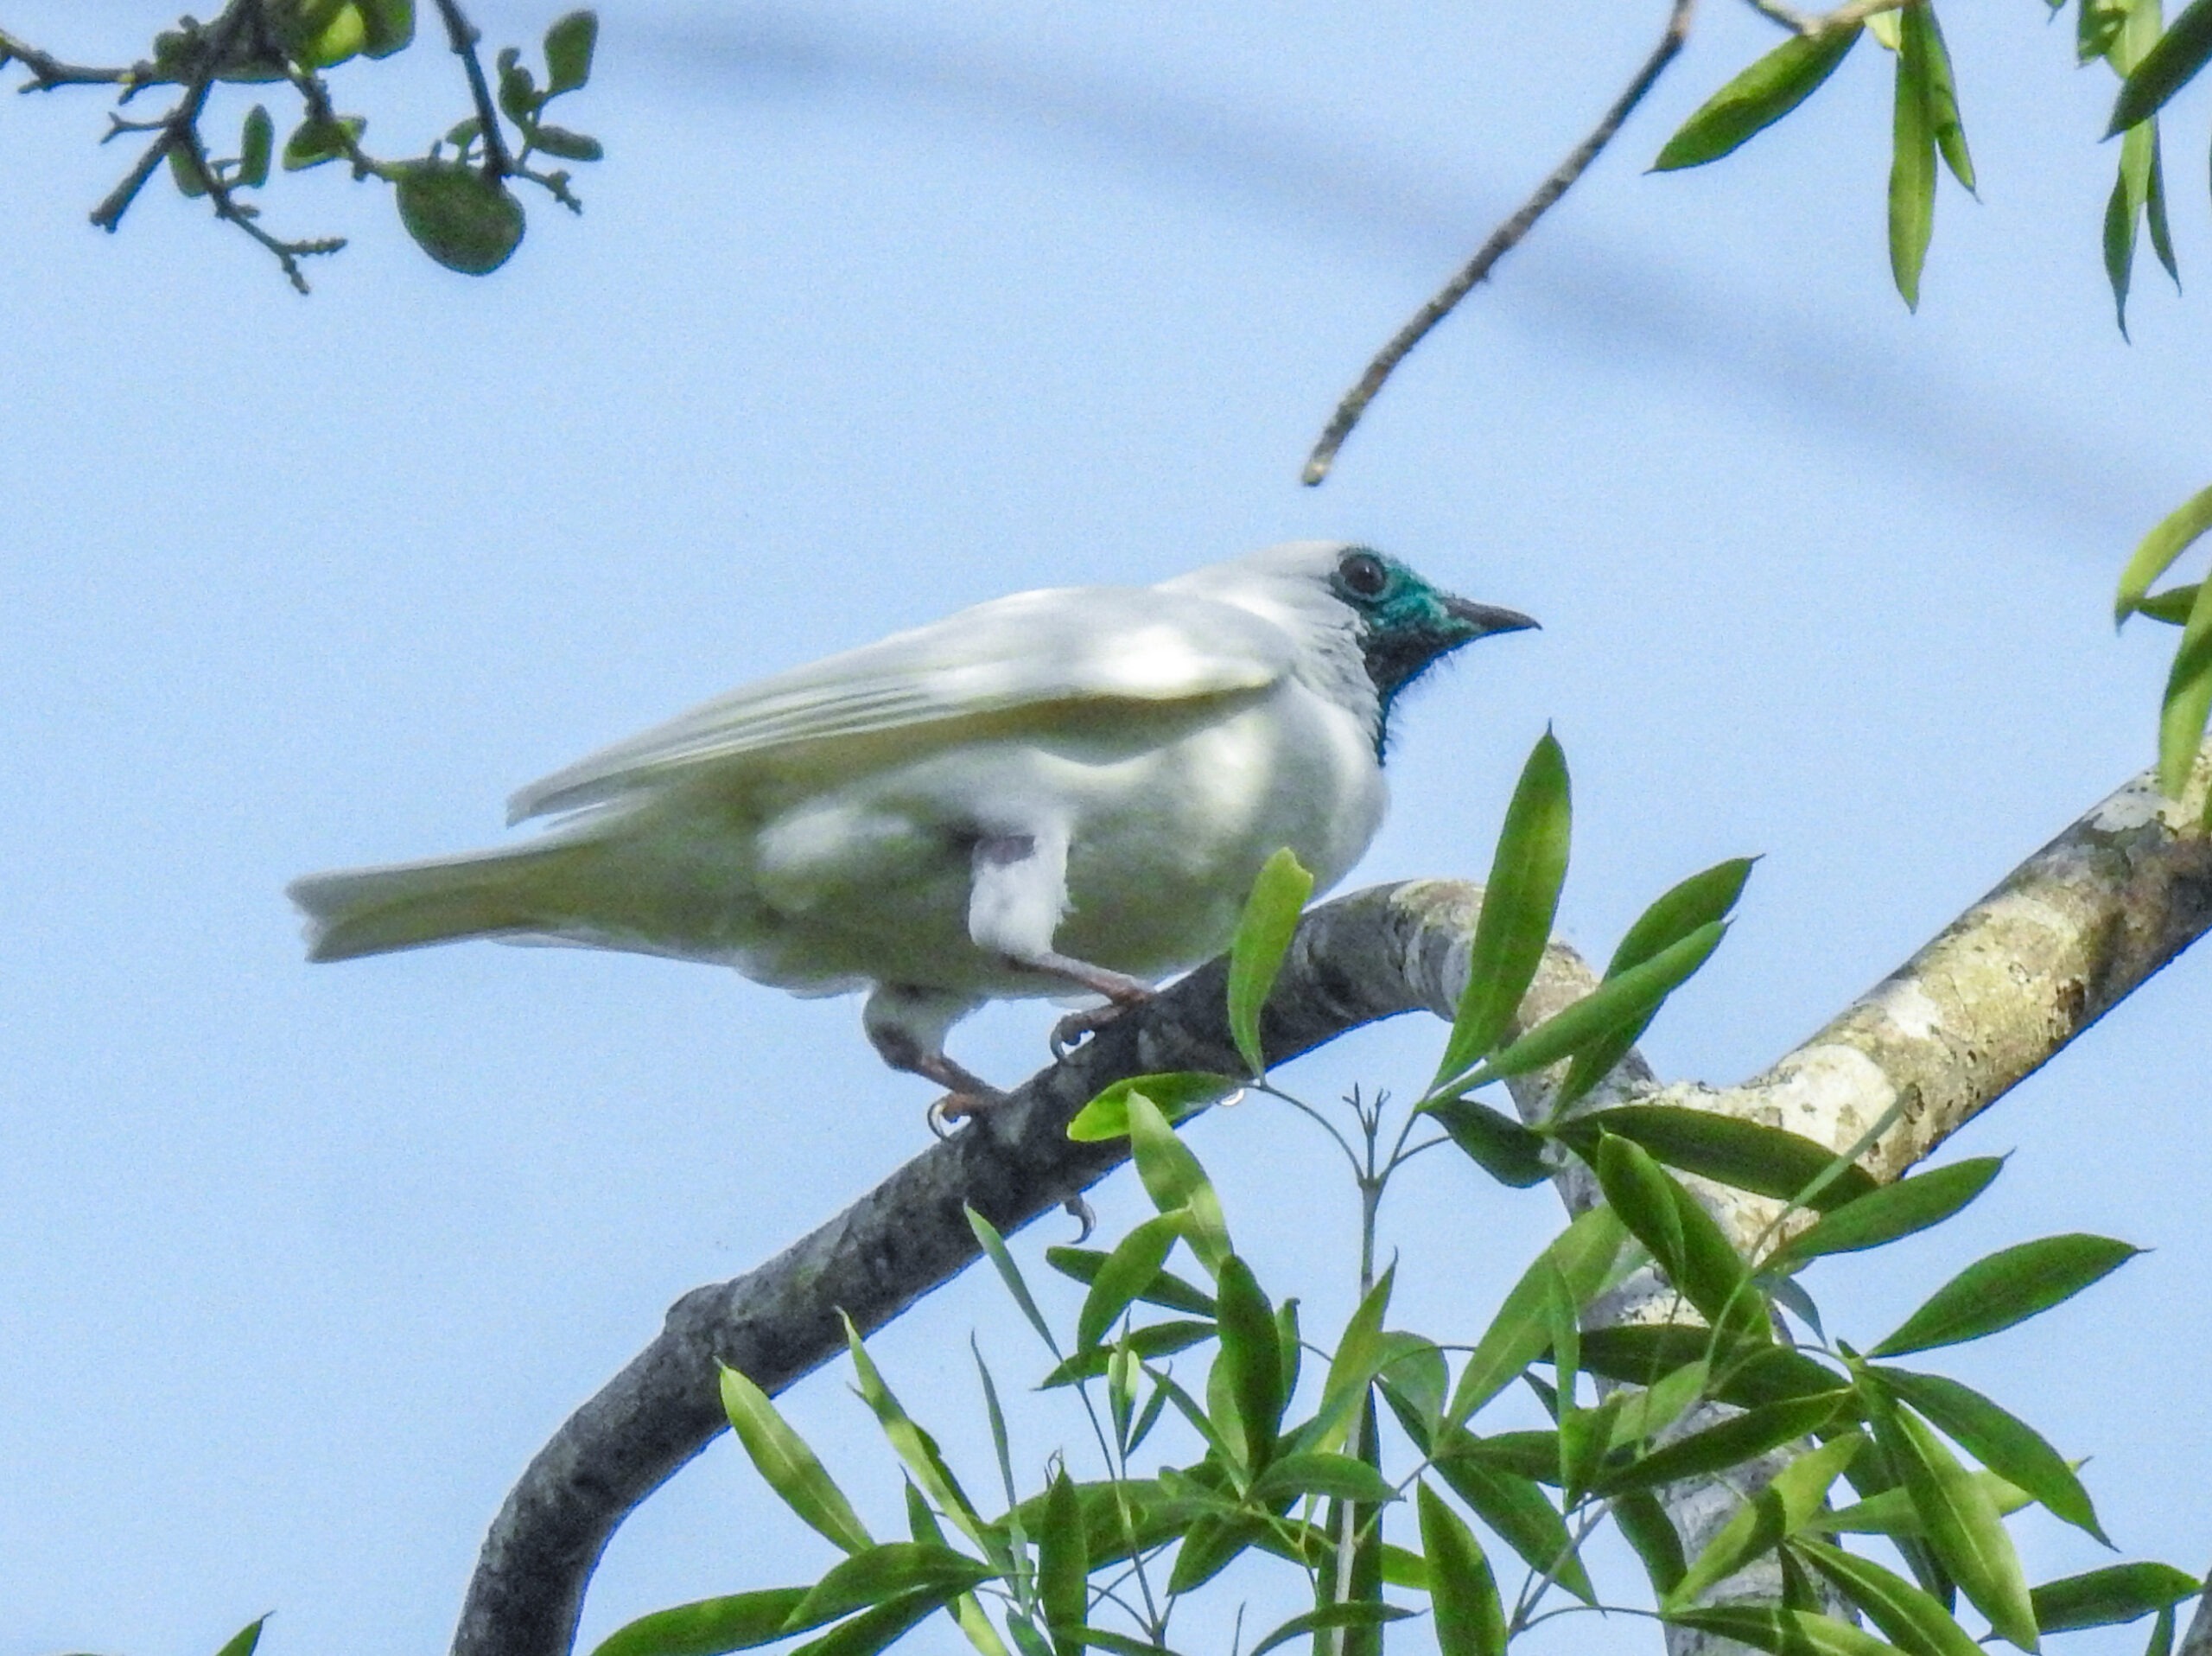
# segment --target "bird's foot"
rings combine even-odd
[[[958,1123],[1007,1105],[1010,1096],[969,1076],[967,1084],[938,1099],[927,1109],[925,1118],[931,1132],[940,1139],[948,1137]]]
[[[1157,991],[1140,984],[1133,990],[1125,989],[1102,1005],[1072,1011],[1056,1022],[1048,1041],[1055,1061],[1065,1060],[1070,1051],[1085,1039],[1108,1027],[1133,1009],[1154,998]]]
[[[1084,1197],[1079,1194],[1069,1197],[1063,1204],[1064,1210],[1078,1222],[1080,1228],[1074,1245],[1079,1245],[1089,1239],[1096,1226],[1096,1215]]]

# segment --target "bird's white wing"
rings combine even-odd
[[[1294,646],[1287,633],[1249,610],[1200,596],[1153,589],[1092,588],[1035,590],[987,602],[932,624],[752,684],[588,757],[518,792],[510,800],[510,822],[598,803],[677,771],[892,729],[950,723],[1052,703],[1128,701],[1161,703],[1261,690],[1287,672]]]

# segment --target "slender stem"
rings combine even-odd
[[[0,29],[0,68],[11,61],[22,63],[32,75],[18,90],[24,92],[43,92],[67,86],[114,85],[133,89],[142,85],[172,82],[172,79],[144,63],[130,67],[99,67],[67,63],[7,30]]]
[[[453,52],[462,60],[480,124],[485,150],[484,174],[488,181],[495,183],[513,173],[515,164],[506,147],[499,119],[499,115],[476,49],[481,35],[461,12],[458,0],[435,0]]]
[[[1409,353],[1487,275],[1497,260],[1525,238],[1541,217],[1571,188],[1608,143],[1679,51],[1686,39],[1695,0],[1673,0],[1669,19],[1660,41],[1630,85],[1593,130],[1512,216],[1497,227],[1472,258],[1397,332],[1344,396],[1306,462],[1300,481],[1311,487],[1325,481],[1342,445],[1390,375]]]

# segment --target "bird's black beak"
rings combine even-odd
[[[1471,637],[1478,638],[1500,634],[1540,627],[1540,623],[1526,615],[1507,608],[1478,603],[1454,596],[1444,598],[1444,608],[1448,615],[1471,628]]]

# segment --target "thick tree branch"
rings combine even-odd
[[[1096,1181],[1121,1160],[1122,1146],[1071,1144],[1062,1129],[1084,1102],[1115,1079],[1163,1069],[1236,1069],[1224,1018],[1224,971],[1217,961],[1020,1089],[1009,1105],[914,1159],[843,1214],[747,1277],[691,1292],[672,1308],[662,1334],[541,1449],[492,1525],[455,1637],[454,1656],[565,1656],[587,1583],[607,1538],[626,1513],[722,1429],[713,1379],[716,1360],[731,1362],[774,1392],[842,1349],[836,1310],[873,1329],[966,1265],[976,1250],[960,1209],[966,1201],[1010,1231]],[[1878,1177],[1896,1176],[2047,1059],[2212,925],[2212,843],[2177,825],[2198,819],[2212,771],[2209,749],[2183,802],[2161,801],[2149,776],[2130,783],[2069,829],[1841,1016],[1752,1083],[1732,1091],[1670,1087],[1662,1097],[1764,1119],[1844,1148],[1902,1097],[1905,1109],[1867,1159]],[[1362,1023],[1423,1006],[1447,1015],[1463,982],[1479,890],[1458,882],[1416,882],[1352,894],[1306,916],[1270,1004],[1263,1032],[1271,1060],[1287,1060]],[[1555,946],[1520,1017],[1532,1023],[1588,990],[1590,974],[1569,952]],[[1715,1205],[1745,1239],[1770,1211],[1720,1193]],[[1651,1087],[1639,1062],[1613,1083],[1613,1095]],[[1541,1078],[1516,1092],[1523,1111],[1542,1107]],[[1682,1514],[1701,1529],[1719,1519],[1702,1512]],[[1567,1180],[1570,1203],[1588,1199],[1586,1188]]]

